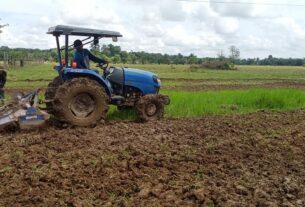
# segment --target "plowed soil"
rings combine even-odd
[[[41,131],[0,134],[0,206],[124,206],[272,206],[305,206],[305,111],[294,111],[287,113],[273,113],[259,112],[245,115],[221,116],[191,119],[164,120],[152,123],[112,122],[92,128],[79,128],[59,129],[51,126]]]
[[[225,84],[220,81],[216,84],[211,84],[210,85],[209,80],[196,80],[192,81],[188,79],[182,79],[184,80],[182,81],[186,83],[185,85],[177,86],[167,86],[163,87],[163,89],[172,90],[179,90],[194,91],[198,91],[219,90],[243,89],[256,88],[288,88],[301,89],[305,89],[305,83],[304,81],[284,80],[278,81],[280,80],[266,80],[266,82],[248,83],[246,81],[242,83],[233,83]],[[192,84],[187,84],[187,81],[188,82]]]

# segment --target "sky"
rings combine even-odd
[[[179,54],[188,55],[192,53],[200,57],[215,57],[222,52],[228,56],[228,49],[232,44],[239,49],[242,58],[267,57],[271,54],[275,57],[282,57],[305,58],[305,16],[303,12],[305,8],[305,0],[226,0],[202,2],[201,0],[101,0],[29,0],[25,1],[15,0],[0,0],[0,24],[10,23],[0,35],[0,46],[47,49],[55,47],[55,38],[46,34],[49,27],[61,24],[100,29],[119,31],[123,36],[118,42],[112,43],[110,39],[101,39],[100,44],[112,44],[121,46],[122,50],[133,51],[143,51],[156,53]],[[294,4],[300,6],[288,6],[283,4]],[[242,2],[245,4],[230,3],[228,2]],[[268,4],[282,4],[280,5],[266,5]]]

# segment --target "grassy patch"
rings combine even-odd
[[[22,68],[18,68],[9,70],[8,73],[8,82],[13,81],[26,81],[31,80],[29,81],[41,80],[45,81],[52,80],[57,74],[57,72],[53,69],[53,65],[51,64],[41,64],[39,65],[28,65]]]
[[[110,120],[132,120],[136,119],[136,115],[135,110],[131,109],[122,110],[118,110],[116,106],[110,106],[110,108],[108,112],[107,117]]]
[[[219,114],[242,113],[253,112],[259,110],[270,110],[283,111],[305,107],[305,92],[301,90],[293,89],[250,89],[246,90],[235,90],[213,91],[202,92],[198,91],[193,92],[181,91],[165,91],[163,92],[171,97],[171,104],[166,109],[167,116],[172,117],[196,117],[209,114]]]
[[[165,108],[166,117],[178,118],[189,117],[198,117],[208,115],[216,115],[240,113],[245,113],[254,112],[259,110],[274,111],[286,111],[305,107],[305,91],[294,89],[249,89],[245,90],[235,90],[213,91],[162,91],[162,93],[170,96],[171,100],[171,104]],[[115,106],[111,106],[108,115],[108,119],[113,120],[134,120],[136,117],[134,110],[130,110],[118,111]]]

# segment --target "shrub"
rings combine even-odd
[[[193,69],[207,69],[224,70],[237,70],[237,69],[234,64],[227,61],[212,60],[214,61],[205,62],[199,65],[191,65],[190,68]]]

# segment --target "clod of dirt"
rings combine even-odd
[[[138,195],[140,198],[145,198],[149,197],[149,195],[151,192],[150,188],[148,187],[144,187],[146,188],[141,189]]]
[[[163,184],[160,183],[158,184],[151,189],[151,192],[154,196],[159,197],[163,189]]]
[[[98,125],[94,128],[73,128],[61,129],[49,126],[48,130],[28,132],[0,133],[0,206],[75,206],[79,205],[88,206],[174,206],[192,207],[203,206],[234,207],[241,206],[284,206],[305,207],[305,164],[304,160],[305,138],[305,110],[298,110],[284,113],[259,112],[250,114],[227,116],[210,116],[205,118],[165,120],[138,124],[133,122],[109,122],[104,125]]]
[[[194,193],[193,193],[196,199],[200,201],[200,202],[204,202],[206,198],[206,193],[205,189],[201,188],[199,189],[194,190]]]
[[[241,185],[237,185],[236,187],[235,185],[236,193],[241,195],[246,196],[248,195],[248,191],[247,188]]]

